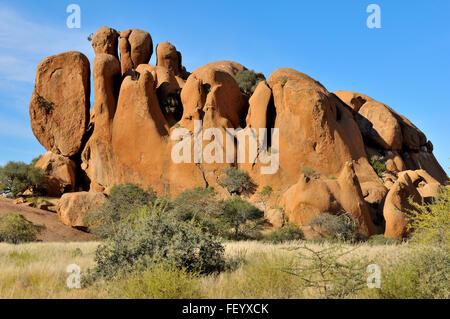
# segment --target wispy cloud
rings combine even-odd
[[[83,52],[92,61],[94,55],[90,42],[86,40],[88,32],[82,29],[68,29],[65,24],[59,25],[52,25],[48,23],[40,23],[31,17],[27,16],[20,12],[0,3],[0,29],[2,33],[0,39],[0,147],[5,146],[1,139],[19,139],[31,141],[35,141],[29,122],[28,107],[35,80],[36,69],[41,60],[49,56],[72,50]]]
[[[45,57],[66,51],[75,50],[80,51],[86,54],[92,59],[93,53],[89,43],[86,39],[87,35],[85,31],[77,29],[70,29],[65,27],[46,25],[26,19],[13,9],[0,5],[0,30],[2,30],[2,35],[0,38],[0,79],[12,81],[17,81],[30,83],[34,83],[37,64]]]

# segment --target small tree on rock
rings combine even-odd
[[[255,186],[250,177],[246,172],[234,167],[225,168],[222,172],[223,176],[218,180],[218,184],[223,187],[228,191],[230,195],[240,195],[244,193],[250,193],[254,190]]]

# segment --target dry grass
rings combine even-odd
[[[68,264],[78,264],[84,272],[94,265],[94,255],[98,242],[85,242],[83,243],[36,243],[16,245],[0,244],[0,298],[113,298],[118,296],[112,291],[118,291],[111,284],[101,283],[83,289],[67,289],[66,280],[69,275],[66,271]],[[197,278],[201,296],[205,298],[303,298],[318,297],[300,289],[300,279],[279,270],[282,268],[297,265],[301,262],[292,248],[304,245],[305,242],[296,242],[281,244],[270,244],[258,242],[232,242],[226,244],[226,254],[229,259],[244,261],[235,269],[218,275]],[[382,267],[386,267],[396,262],[400,256],[408,252],[409,246],[405,244],[394,246],[372,246],[363,244],[349,254],[348,258],[365,256],[374,261]],[[308,247],[317,250],[326,248],[329,244],[306,243]]]

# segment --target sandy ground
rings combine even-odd
[[[63,224],[59,221],[56,213],[29,207],[23,204],[15,204],[13,200],[4,198],[0,198],[0,216],[11,212],[20,213],[28,220],[37,225],[44,225],[46,228],[39,234],[38,239],[44,242],[75,242],[88,241],[92,240],[92,236],[89,234],[67,226]]]

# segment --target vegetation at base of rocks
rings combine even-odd
[[[359,224],[346,213],[342,213],[338,215],[334,215],[326,212],[320,215],[315,217],[310,221],[311,228],[320,234],[322,238],[333,241],[356,242],[367,238],[360,230]]]
[[[238,195],[252,193],[255,189],[255,185],[248,174],[248,173],[235,167],[229,167],[222,170],[222,176],[218,179],[218,184],[224,188],[228,191],[230,195],[234,195],[234,194]]]
[[[253,94],[256,88],[259,83],[260,82],[265,80],[263,76],[254,72],[253,70],[239,70],[235,76],[235,79],[239,86],[239,87],[243,93],[249,95]]]
[[[198,299],[202,297],[199,282],[196,275],[183,269],[178,268],[173,266],[169,266],[161,264],[153,264],[142,270],[139,269],[130,273],[122,279],[117,280],[113,284],[113,290],[115,295],[119,298],[144,299]]]
[[[381,235],[373,235],[368,238],[366,242],[368,244],[373,246],[380,245],[394,245],[398,244],[398,240],[393,238],[387,238],[383,235],[379,234]]]
[[[5,242],[15,244],[37,241],[37,236],[44,228],[44,226],[35,225],[31,222],[26,219],[23,215],[16,213],[9,213],[0,217],[0,242]]]
[[[130,214],[147,205],[154,203],[157,197],[155,193],[151,187],[146,191],[142,189],[138,184],[127,183],[122,185],[112,187],[109,198],[98,211],[88,213],[85,217],[85,222],[94,234],[99,237],[105,239],[116,235],[119,230],[120,223],[128,218]]]
[[[386,165],[382,157],[378,156],[372,156],[370,159],[370,163],[375,171],[379,177],[382,177],[383,175],[386,171]]]
[[[43,193],[43,185],[45,181],[45,174],[43,170],[34,166],[33,164],[26,164],[22,162],[16,162],[10,161],[5,165],[0,167],[0,193],[10,194],[15,197],[29,189],[30,189],[36,194]]]
[[[147,267],[157,264],[161,264],[195,273],[204,274],[219,272],[225,268],[224,248],[218,239],[191,224],[183,222],[164,211],[158,210],[155,204],[150,207],[146,206],[140,210],[139,217],[131,221],[121,223],[122,229],[114,236],[98,247],[95,256],[96,265],[90,272],[87,278],[87,282],[93,279],[112,279],[119,275],[133,271],[133,267]]]
[[[253,239],[258,238],[259,232],[264,224],[265,221],[263,212],[252,204],[245,200],[239,197],[234,197],[224,201],[222,205],[222,213],[220,217],[221,221],[225,224],[226,229],[230,229],[225,235],[227,238],[235,240],[248,239]]]
[[[27,199],[26,197],[26,202],[30,204],[31,207],[37,207],[41,205],[50,206],[54,206],[54,204],[48,200],[44,198],[40,197],[28,197]]]
[[[448,246],[444,247],[420,246],[422,247],[414,247],[411,252],[403,256],[395,263],[383,268],[381,283],[380,289],[373,289],[371,297],[389,299],[450,299],[450,250]]]
[[[416,243],[450,246],[450,186],[443,186],[438,196],[429,203],[418,204],[410,200],[410,204],[416,209],[405,213],[411,221],[408,227],[410,231],[413,231],[410,240]]]
[[[303,264],[302,267],[294,267],[281,269],[287,273],[301,278],[301,289],[311,289],[322,298],[328,299],[331,298],[345,298],[356,294],[367,287],[366,282],[366,270],[368,265],[373,263],[366,258],[345,258],[354,250],[359,247],[344,249],[342,245],[337,244],[327,247],[318,249],[314,249],[304,246],[298,248],[298,254],[297,258],[301,260]]]
[[[205,232],[208,232],[219,237],[224,231],[224,226],[220,219],[222,212],[221,202],[216,197],[217,194],[213,188],[210,187],[206,188],[198,187],[194,189],[185,191],[175,198],[172,204],[173,207],[171,211],[176,217],[182,221],[194,224]]]
[[[272,231],[266,236],[265,241],[273,243],[283,243],[289,241],[303,240],[304,238],[304,234],[301,228],[300,228],[293,223],[289,222],[284,225]]]

